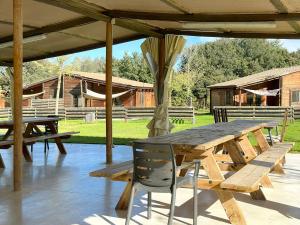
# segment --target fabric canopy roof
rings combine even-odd
[[[106,95],[98,93],[95,92],[88,89],[86,89],[86,93],[83,93],[83,96],[86,98],[96,99],[100,100],[104,100],[106,99]],[[112,96],[113,99],[117,98],[124,95],[130,91],[129,89],[128,91],[126,91],[114,94]]]
[[[35,93],[33,94],[23,95],[23,99],[27,99],[36,97],[41,95],[44,94],[44,90],[43,92]]]
[[[156,37],[161,37],[165,34],[176,34],[206,36],[278,38],[300,38],[300,1],[254,0],[249,1],[223,0],[191,0],[187,1],[177,0],[133,0],[129,1],[115,0],[24,0],[24,60],[28,61],[56,56],[105,46],[105,23],[113,17],[115,24],[113,30],[114,44],[151,36]],[[0,65],[12,65],[12,37],[13,25],[12,6],[13,0],[0,0]]]
[[[267,90],[265,89],[259,90],[243,89],[246,91],[257,95],[264,96],[274,96],[278,95],[278,94],[280,90],[281,89]]]

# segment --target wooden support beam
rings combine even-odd
[[[161,1],[175,9],[181,12],[186,14],[190,14],[192,13],[189,9],[185,8],[185,7],[175,0],[159,0]]]
[[[96,21],[98,21],[94,19],[89,17],[80,17],[82,18],[78,18],[62,22],[49,25],[40,28],[36,28],[33,30],[27,31],[23,33],[24,38],[26,38],[38,35],[51,33],[61,31],[66,29],[91,23]],[[13,40],[13,36],[8,36],[0,38],[0,43],[8,42]]]
[[[20,191],[22,187],[22,157],[23,139],[23,135],[22,110],[22,96],[23,92],[22,75],[23,51],[23,15],[22,0],[13,0],[13,39],[14,43],[13,48],[13,67],[14,65],[13,87],[14,109],[13,107],[14,131],[14,140],[13,163],[13,185],[14,191]]]
[[[109,10],[102,13],[106,15],[115,18],[123,18],[145,20],[152,20],[175,21],[198,22],[225,22],[223,23],[230,22],[260,22],[283,21],[293,21],[300,20],[300,12],[286,13],[242,13],[227,13],[223,14],[219,13],[218,14],[214,13],[205,13],[187,14],[165,13],[145,12],[137,11],[139,12],[133,11],[113,10]]]
[[[164,92],[163,87],[164,89],[164,79],[165,61],[165,37],[161,38],[159,40],[158,49],[159,47],[158,56],[158,74],[157,83],[158,89],[157,87],[157,92],[158,98],[157,96],[158,101],[158,105],[162,104],[162,97]]]
[[[270,33],[250,32],[232,32],[206,31],[194,31],[184,30],[170,29],[167,29],[163,30],[164,35],[165,34],[185,35],[194,36],[216,37],[239,38],[260,38],[264,39],[268,38],[283,39],[299,39],[300,37],[300,33]]]
[[[106,10],[106,9],[98,5],[87,2],[83,0],[70,0],[66,1],[54,0],[34,0],[36,1],[45,3],[51,5],[69,10],[80,14],[100,21],[108,22],[112,19],[110,17],[102,13],[102,12]],[[157,31],[157,28],[150,25],[145,24],[138,21],[133,21],[126,19],[119,19],[115,20],[115,25],[141,33],[150,36],[158,37],[162,37],[162,33],[161,35],[159,31]]]
[[[261,129],[259,129],[253,132],[253,133],[256,140],[258,144],[258,146],[261,152],[267,151],[270,147],[270,146],[267,141]]]
[[[239,106],[241,106],[242,102],[242,97],[241,99],[242,92],[240,88],[239,90]]]
[[[9,62],[0,61],[0,66],[11,67],[13,67],[13,63]]]
[[[106,25],[106,90],[106,101],[105,99],[106,105],[105,104],[106,112],[106,163],[111,164],[112,162],[112,144],[113,146],[112,139],[112,51],[113,39],[112,26],[112,22],[108,21]]]
[[[278,13],[289,14],[290,14],[289,11],[288,7],[287,7],[285,2],[281,0],[270,0],[271,4],[280,12]],[[295,19],[293,20],[288,21],[288,24],[298,33],[300,33],[300,25],[296,21],[300,19]]]

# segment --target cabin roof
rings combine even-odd
[[[112,78],[113,87],[115,85],[129,86],[133,88],[142,88],[151,89],[153,88],[153,84],[136,81],[123,78],[114,76]],[[100,81],[101,83],[105,83],[105,73],[100,73],[82,72],[72,72],[64,75],[75,77],[77,77],[80,79],[87,80]],[[46,79],[25,86],[24,89],[28,89],[40,84],[53,80],[58,79],[57,75]]]
[[[236,87],[236,88],[240,87],[244,87],[256,84],[262,83],[273,80],[278,79],[283,76],[300,71],[300,66],[292,66],[294,67],[278,68],[277,68],[265,71],[247,76],[240,78],[212,85],[208,86],[210,88],[225,88]]]

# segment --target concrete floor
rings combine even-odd
[[[32,164],[24,162],[24,187],[22,192],[15,193],[11,191],[12,151],[6,150],[0,150],[6,164],[7,169],[0,169],[0,225],[99,225],[124,224],[126,211],[115,211],[114,207],[125,185],[121,182],[112,182],[103,178],[97,178],[89,177],[89,172],[105,166],[105,147],[100,145],[66,144],[68,155],[60,156],[55,146],[51,144],[49,156],[45,157],[42,144],[35,144]],[[288,154],[285,167],[286,175],[270,175],[275,189],[263,189],[268,201],[257,201],[251,200],[248,194],[239,194],[235,195],[249,225],[288,225],[300,224],[300,154]],[[131,224],[149,224],[153,225],[166,224],[170,198],[170,194],[154,194],[153,216],[151,220],[146,220],[146,196],[142,194],[135,198],[135,205]],[[213,225],[229,224],[224,211],[213,191],[199,191],[198,197],[199,201],[198,224]],[[174,224],[192,224],[192,190],[186,189],[178,189]],[[131,148],[118,145],[114,150],[114,157],[115,163],[131,159]]]

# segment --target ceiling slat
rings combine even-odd
[[[281,0],[270,0],[270,1],[275,8],[281,13],[289,14],[289,10],[288,7],[287,7],[285,2]],[[288,24],[298,33],[300,33],[300,25],[295,21],[288,21]]]
[[[206,14],[202,13],[196,14],[184,14],[162,13],[142,12],[111,10],[104,13],[107,15],[117,18],[125,18],[145,20],[152,20],[175,21],[179,21],[202,22],[253,22],[276,21],[289,21],[300,20],[300,12],[290,13],[278,13],[274,14],[266,13],[258,13],[260,14],[252,13],[243,13],[235,14],[237,13],[215,14]]]
[[[28,31],[23,33],[24,38],[28,38],[29,37],[38,35],[51,33],[61,31],[70,28],[77,27],[75,26],[80,26],[94,22],[98,21],[97,20],[87,17],[82,17],[80,18],[79,18],[63,22],[49,25],[41,28],[37,28],[33,30]],[[0,43],[8,42],[13,40],[13,36],[11,35],[6,37],[0,38]]]
[[[83,15],[97,20],[104,21],[110,21],[111,19],[110,17],[105,15],[102,13],[103,9],[103,8],[94,4],[92,4],[82,0],[70,0],[66,1],[54,0],[34,0],[36,1],[45,3],[51,5],[66,9]],[[147,25],[138,21],[131,21],[127,19],[126,20],[120,19],[116,19],[115,21],[115,25],[141,33],[147,35],[157,37],[162,37],[162,35],[157,31],[157,28],[149,25]]]

